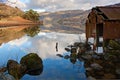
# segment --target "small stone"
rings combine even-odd
[[[92,56],[90,55],[82,55],[81,57],[84,59],[88,60],[92,59]]]
[[[92,57],[96,59],[100,59],[100,56],[96,55],[92,55]]]
[[[8,74],[0,73],[0,80],[15,80],[14,77]]]
[[[65,49],[67,52],[72,51],[68,48],[65,48]]]
[[[119,74],[120,76],[120,69],[116,69],[116,74]]]
[[[90,76],[88,76],[87,80],[96,80],[94,77]]]
[[[14,80],[16,79],[12,76],[8,74],[6,74],[5,77],[6,79],[4,80]]]
[[[58,55],[56,56],[63,57],[63,55],[59,54],[55,54]]]
[[[65,55],[64,58],[67,59],[71,57],[69,55]]]
[[[110,73],[106,74],[105,73],[103,79],[116,79],[116,76]]]
[[[87,70],[85,71],[91,71],[93,69],[89,67],[85,69]]]
[[[94,64],[91,64],[91,66],[93,69],[100,70],[103,68],[102,66],[96,63],[92,63]]]
[[[1,68],[0,67],[0,72],[6,72],[7,70],[7,68],[5,67]]]

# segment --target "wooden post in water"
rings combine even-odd
[[[56,46],[55,49],[56,47],[56,52],[58,52],[58,42],[56,42]]]

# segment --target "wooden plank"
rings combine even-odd
[[[104,28],[103,33],[103,38],[106,39],[120,39],[120,20],[115,20],[117,21],[113,20],[110,21],[111,20],[109,20],[107,21],[104,22],[104,26],[103,30]]]

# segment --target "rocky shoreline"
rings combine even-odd
[[[111,40],[109,43],[109,48],[107,48],[107,51],[103,53],[99,54],[100,53],[93,52],[89,44],[84,43],[80,42],[77,42],[72,45],[71,45],[64,49],[69,52],[69,51],[71,52],[70,56],[66,55],[67,56],[56,55],[58,56],[66,58],[66,57],[72,59],[73,65],[77,60],[77,59],[81,61],[84,61],[84,65],[86,70],[86,75],[88,79],[96,80],[97,79],[120,79],[120,63],[119,65],[120,61],[120,44],[118,42]],[[112,51],[111,49],[112,47]]]

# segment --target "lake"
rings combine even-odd
[[[65,47],[74,43],[75,42],[80,42],[81,40],[84,41],[85,39],[85,35],[84,33],[78,34],[71,33],[71,34],[60,32],[59,31],[55,32],[48,30],[42,30],[39,25],[34,27],[32,26],[14,26],[16,27],[0,28],[0,66],[1,67],[6,66],[8,60],[10,59],[15,60],[19,62],[22,57],[29,53],[36,53],[42,58],[43,64],[43,71],[40,75],[34,76],[27,75],[27,74],[22,77],[21,80],[86,80],[85,70],[83,61],[78,60],[77,59],[75,63],[72,63],[70,59],[66,59],[62,57],[57,56],[57,54],[63,55],[70,55],[70,52],[65,51]],[[58,49],[56,52],[56,42],[58,45]]]

